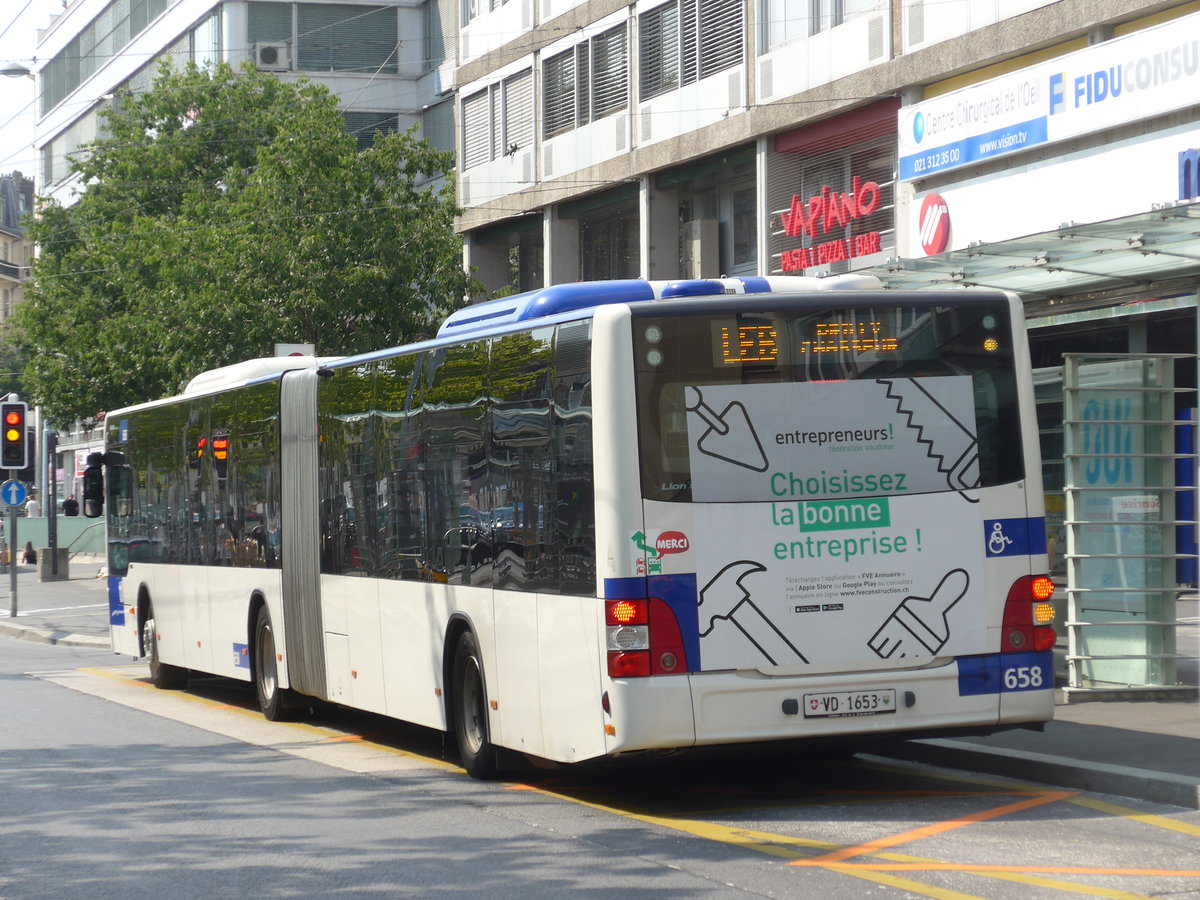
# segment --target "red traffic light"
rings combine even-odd
[[[0,420],[4,423],[0,443],[0,468],[14,470],[27,468],[29,461],[29,443],[26,422],[28,409],[24,402],[10,402],[0,404]]]

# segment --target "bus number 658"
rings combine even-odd
[[[1003,679],[1005,688],[1011,690],[1018,690],[1030,688],[1040,688],[1043,684],[1043,675],[1042,668],[1038,666],[1024,666],[1005,669]]]

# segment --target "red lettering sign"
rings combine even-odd
[[[690,544],[686,535],[677,531],[670,531],[660,534],[655,543],[655,547],[660,557],[670,554],[684,552],[689,549]]]
[[[874,181],[863,182],[855,175],[850,192],[833,191],[827,184],[805,202],[797,195],[793,195],[789,210],[779,213],[784,233],[791,238],[807,236],[814,242],[812,247],[786,250],[781,253],[781,267],[783,272],[798,272],[810,267],[824,265],[881,252],[881,234],[877,231],[852,236],[849,241],[840,239],[818,242],[820,238],[837,229],[844,229],[855,221],[871,214],[878,208],[881,198],[880,186]]]
[[[805,234],[814,239],[820,234],[826,234],[836,227],[843,227],[855,220],[873,213],[880,203],[880,189],[878,184],[872,181],[863,183],[856,175],[852,180],[852,190],[846,193],[833,191],[828,185],[823,186],[820,193],[813,196],[804,204],[798,195],[793,196],[789,210],[780,214],[784,231],[787,236],[798,237]]]

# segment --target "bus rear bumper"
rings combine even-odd
[[[772,676],[756,671],[707,673],[613,683],[615,735],[609,738],[609,753],[669,746],[696,746],[765,741],[861,737],[869,741],[889,736],[921,737],[967,729],[980,734],[1049,720],[1053,714],[1053,670],[1051,653],[972,656],[928,668],[805,676]],[[621,715],[620,710],[651,710],[651,715]],[[685,712],[690,706],[693,735],[687,735]]]

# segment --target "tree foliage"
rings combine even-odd
[[[177,392],[194,375],[211,368],[271,354],[275,343],[313,343],[321,355],[338,355],[392,346],[426,336],[476,285],[462,271],[461,243],[453,232],[453,157],[408,134],[377,135],[373,147],[359,152],[326,88],[307,82],[286,82],[248,66],[237,73],[226,64],[213,69],[161,70],[150,91],[123,97],[105,116],[104,137],[71,165],[87,189],[73,206],[48,205],[28,230],[40,248],[27,298],[13,321],[17,340],[29,357],[25,387],[56,423],[93,418],[98,412]]]

